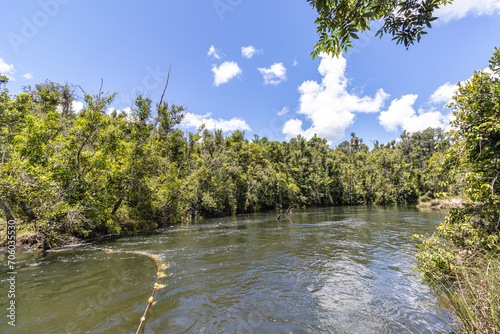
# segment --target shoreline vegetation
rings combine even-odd
[[[17,240],[29,247],[48,249],[78,240],[89,240],[107,235],[126,235],[143,230],[160,228],[189,220],[292,207],[417,204],[432,209],[449,209],[448,215],[432,236],[417,235],[419,270],[447,296],[460,324],[459,333],[496,333],[500,331],[499,291],[500,283],[500,93],[500,51],[496,47],[488,71],[477,71],[467,82],[459,83],[451,104],[454,116],[451,133],[431,128],[415,133],[402,132],[400,140],[382,144],[375,141],[371,150],[354,132],[347,140],[332,148],[327,141],[316,136],[308,139],[299,136],[283,143],[256,136],[249,141],[241,131],[225,134],[218,130],[209,131],[202,126],[194,133],[184,133],[179,127],[184,115],[184,107],[160,102],[154,105],[151,99],[138,95],[130,114],[113,110],[110,106],[115,96],[104,94],[101,88],[97,94],[83,94],[84,108],[76,114],[71,107],[77,96],[74,87],[47,81],[12,97],[6,87],[8,78],[0,75],[0,201],[3,221],[15,220],[18,231]]]
[[[78,238],[70,235],[61,236],[60,243],[52,248],[50,248],[55,250],[68,247],[75,247],[102,241],[119,238],[132,235],[152,232],[158,229],[155,227],[146,227],[142,229],[119,234],[108,234],[89,239]],[[17,238],[16,249],[23,252],[38,251],[44,250],[43,245],[43,235],[33,231],[31,227],[22,224],[20,229],[17,230],[16,236]],[[426,202],[420,204],[415,207],[422,209],[425,209],[429,207],[435,210],[450,210],[446,200],[439,200],[439,204],[437,205]],[[2,217],[0,217],[0,240],[6,240],[7,224],[6,220]],[[277,214],[277,220],[281,220],[284,218],[288,218],[284,212],[281,214]],[[5,251],[6,249],[5,244],[0,244],[0,251]],[[452,203],[462,202],[464,200],[456,199]]]
[[[463,174],[463,198],[467,201],[460,206],[451,208],[444,222],[440,223],[435,234],[431,236],[414,236],[421,240],[416,255],[419,261],[419,268],[445,298],[456,316],[457,328],[449,328],[460,333],[478,333],[487,334],[500,332],[500,162],[500,66],[500,50],[495,48],[488,70],[475,72],[472,78],[463,83],[459,83],[451,104],[455,118],[451,123],[454,128],[454,143],[446,153],[448,165],[453,163],[455,172]],[[429,202],[429,207],[438,207],[446,204],[436,200]]]

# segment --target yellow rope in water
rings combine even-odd
[[[136,251],[115,251],[110,249],[100,248],[93,247],[94,249],[108,253],[117,253],[115,252],[135,254],[137,255],[146,256],[154,260],[156,264],[157,268],[156,280],[155,280],[152,293],[148,300],[148,303],[144,312],[143,316],[141,317],[139,326],[136,332],[138,334],[142,326],[145,321],[147,312],[151,305],[153,305],[157,302],[154,302],[154,295],[156,291],[165,288],[166,285],[161,284],[157,283],[160,278],[167,277],[163,270],[167,269],[167,264],[162,263],[160,259],[148,254]]]

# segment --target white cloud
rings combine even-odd
[[[488,67],[486,68],[485,69],[481,71],[490,75],[498,79],[500,79],[500,74],[499,72],[495,72],[493,71]],[[469,81],[471,78],[473,77],[469,78]]]
[[[430,98],[430,102],[436,104],[446,104],[450,102],[457,88],[457,84],[452,84],[448,82],[437,88],[436,91],[432,94]]]
[[[211,118],[211,114],[203,115],[198,115],[193,113],[187,112],[185,114],[181,125],[185,127],[192,127],[199,128],[204,123],[206,129],[211,130],[220,129],[225,132],[230,131],[242,130],[246,130],[251,131],[251,129],[244,119],[234,117],[230,120],[218,119]]]
[[[458,88],[458,85],[447,82],[436,89],[429,99],[430,102],[434,104],[439,104],[450,103]],[[500,78],[498,74],[494,72],[488,67],[479,72],[484,72],[490,75],[497,76],[495,77]],[[462,85],[474,77],[472,76],[468,79],[460,82]]]
[[[473,15],[477,16],[482,15],[489,15],[496,14],[500,13],[500,0],[455,0],[450,4],[442,7],[437,10],[435,15],[445,22],[447,22],[460,19],[468,15]]]
[[[277,114],[278,116],[282,116],[286,114],[290,111],[290,108],[287,106],[286,106],[281,109],[283,110],[280,110]]]
[[[10,80],[14,80],[14,78],[12,77],[16,71],[14,67],[14,65],[6,63],[1,57],[0,60],[0,75],[4,75],[8,77]]]
[[[221,59],[221,54],[219,50],[216,50],[214,46],[212,45],[211,45],[208,52],[207,53],[208,56],[212,56],[217,59]]]
[[[262,50],[258,50],[253,46],[248,46],[246,47],[241,47],[242,56],[248,59],[252,58],[255,54],[258,54],[262,52]]]
[[[291,119],[284,124],[282,131],[282,133],[286,135],[286,139],[288,140],[296,137],[299,135],[304,135],[304,132],[302,128],[302,121],[298,119]]]
[[[72,103],[72,108],[73,112],[78,113],[84,108],[84,106],[83,102],[73,100]],[[63,109],[61,105],[58,105],[56,108],[57,111],[62,112]],[[115,109],[113,108],[108,108],[108,112],[109,110],[110,109]]]
[[[420,108],[417,113],[413,107],[418,95],[404,95],[399,100],[397,99],[392,102],[388,110],[381,113],[379,119],[380,123],[388,131],[395,131],[400,127],[405,130],[412,132],[423,130],[429,127],[440,127],[447,131],[452,129],[450,123],[455,117],[451,111],[446,114],[439,111],[433,110],[426,111]],[[458,88],[457,84],[447,82],[436,89],[430,97],[431,108],[437,105],[442,105],[450,103]],[[493,74],[489,67],[481,71],[491,74]],[[463,84],[467,83],[472,77],[459,83]]]
[[[264,79],[264,83],[267,85],[271,84],[273,85],[277,85],[282,82],[286,80],[286,69],[283,63],[275,63],[269,68],[258,68],[259,72],[260,72]]]
[[[23,77],[24,79],[29,80],[33,79],[34,78],[33,73],[30,72],[23,75]]]
[[[132,117],[132,109],[129,107],[127,107],[125,108],[121,111],[126,113],[128,117]]]
[[[399,127],[410,132],[420,131],[430,127],[434,128],[439,127],[444,129],[448,120],[441,112],[435,111],[426,111],[420,110],[418,115],[413,106],[419,95],[414,94],[407,94],[398,99],[393,100],[387,111],[381,112],[379,118],[380,124],[388,131],[397,131]]]
[[[295,58],[292,65],[295,66],[299,65],[298,64],[298,62]]]
[[[314,81],[305,81],[298,89],[300,95],[299,99],[300,105],[298,113],[304,115],[307,119],[311,121],[311,125],[307,130],[302,128],[303,122],[298,119],[292,119],[285,123],[282,132],[286,135],[288,139],[295,137],[299,134],[307,138],[312,138],[314,134],[331,142],[335,141],[343,137],[345,131],[353,122],[356,112],[369,113],[379,112],[384,105],[384,101],[390,96],[381,89],[379,89],[374,97],[364,96],[359,96],[348,92],[347,88],[348,80],[345,75],[346,61],[341,55],[339,58],[331,57],[325,54],[320,54],[322,59],[318,69],[323,78],[321,83]]]
[[[233,78],[240,75],[242,72],[237,63],[232,61],[228,62],[226,61],[219,66],[213,65],[212,70],[214,74],[214,85],[217,86],[226,83]]]

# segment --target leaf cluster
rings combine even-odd
[[[376,35],[381,37],[385,34],[392,35],[397,44],[403,44],[407,49],[413,44],[420,41],[421,37],[427,33],[426,29],[432,28],[432,22],[438,18],[434,16],[435,10],[441,6],[451,3],[452,0],[331,0],[308,0],[312,8],[316,9],[318,14],[315,21],[319,38],[311,54],[313,59],[323,52],[337,56],[353,47],[353,41],[359,39],[359,35],[368,30],[378,22],[382,22],[381,27],[377,30]]]

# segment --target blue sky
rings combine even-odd
[[[408,50],[386,38],[373,37],[374,32],[364,34],[351,51],[337,59],[326,56],[312,60],[310,53],[317,38],[314,22],[315,13],[305,0],[291,0],[125,1],[66,0],[14,1],[0,0],[0,72],[10,77],[9,89],[13,93],[19,92],[22,86],[36,84],[48,79],[56,82],[77,84],[88,92],[97,92],[103,78],[105,91],[118,93],[113,107],[119,110],[128,110],[137,91],[159,101],[169,66],[172,70],[166,97],[167,102],[185,106],[187,112],[183,129],[193,131],[204,122],[207,128],[221,128],[226,131],[244,130],[248,138],[258,135],[281,141],[299,134],[308,137],[318,134],[335,146],[354,132],[371,146],[374,140],[387,142],[398,138],[403,129],[413,132],[433,125],[447,128],[450,110],[444,108],[457,82],[469,79],[474,71],[486,68],[494,47],[500,45],[500,0],[455,0],[453,4],[442,9],[433,29],[419,43]]]

